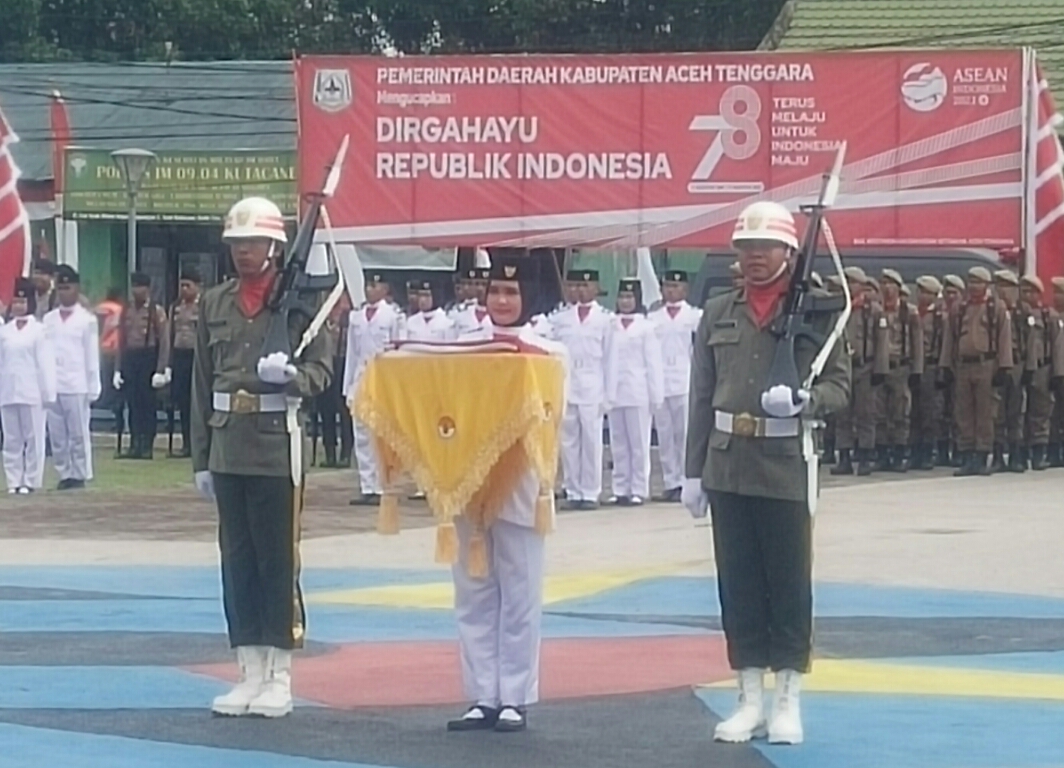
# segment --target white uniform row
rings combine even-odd
[[[651,426],[657,426],[660,455],[666,490],[679,489],[683,482],[689,377],[693,338],[702,312],[685,302],[664,306],[646,315],[617,315],[594,303],[561,307],[549,316],[536,316],[530,325],[539,336],[562,343],[568,351],[571,367],[570,396],[563,422],[562,461],[564,487],[569,501],[596,503],[602,494],[602,418],[607,416],[613,460],[613,496],[644,499],[649,495]],[[445,341],[491,338],[492,328],[485,309],[473,303],[462,303],[449,312],[439,309],[407,316],[395,305],[384,301],[351,311],[343,386],[345,401],[351,401],[367,363],[396,340]],[[369,431],[355,419],[355,447],[361,491],[366,496],[380,495],[382,489]]]
[[[0,324],[0,415],[3,431],[3,461],[8,493],[27,493],[42,487],[45,455],[46,424],[56,468],[64,485],[74,481],[79,484],[92,478],[91,440],[89,431],[90,403],[100,397],[99,340],[97,318],[88,310],[77,304],[71,308],[57,308],[46,314],[42,322],[31,315]]]

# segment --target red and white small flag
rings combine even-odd
[[[5,306],[10,304],[16,278],[28,274],[31,260],[31,239],[28,215],[19,196],[17,185],[20,174],[11,152],[11,146],[19,140],[0,109],[0,300]]]

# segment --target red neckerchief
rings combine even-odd
[[[671,319],[675,319],[681,309],[681,305],[667,305],[666,309]]]
[[[240,278],[238,282],[238,303],[242,313],[249,318],[256,316],[264,307],[267,294],[272,286],[275,275],[275,270],[272,266],[253,278]]]
[[[771,283],[766,285],[754,285],[747,281],[745,291],[747,303],[754,320],[759,328],[765,328],[773,316],[779,302],[786,293],[789,285],[789,272],[784,272],[781,276]]]
[[[482,323],[487,315],[487,311],[486,308],[478,307],[475,308],[475,315],[478,323]]]
[[[366,306],[366,316],[367,322],[371,321],[375,315],[378,309],[378,305],[372,304]]]
[[[633,317],[629,316],[624,316],[620,318],[622,326],[626,329],[630,327],[634,319]]]
[[[74,312],[74,308],[60,308],[60,314],[61,320],[65,322],[67,320],[71,317]]]
[[[577,306],[578,315],[580,322],[584,322],[587,318],[590,312],[591,308],[591,304],[585,305],[582,304]]]

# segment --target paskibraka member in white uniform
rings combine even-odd
[[[613,504],[641,506],[649,495],[650,475],[651,412],[661,406],[663,399],[663,381],[661,353],[654,325],[645,315],[640,282],[636,279],[621,279],[618,291],[616,311],[612,327],[614,364],[608,398],[613,405],[607,416],[610,434],[610,443],[613,466],[612,476]]]
[[[459,539],[459,557],[453,571],[464,694],[472,705],[463,716],[448,723],[448,730],[469,731],[473,730],[522,731],[526,726],[526,708],[538,701],[540,640],[544,562],[544,539],[535,529],[535,509],[540,487],[535,472],[530,469],[504,504],[495,522],[485,531],[489,570],[486,578],[471,578],[466,567],[473,526],[460,516],[455,521]],[[562,346],[543,338],[530,328],[530,319],[537,313],[538,275],[535,261],[528,257],[495,257],[493,263],[486,304],[497,336],[516,336],[522,341],[564,358],[567,354]]]

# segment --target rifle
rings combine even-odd
[[[789,386],[795,394],[803,385],[795,359],[795,343],[798,337],[808,337],[823,349],[828,337],[810,324],[807,319],[812,314],[835,313],[843,310],[849,303],[845,296],[812,296],[811,275],[823,226],[824,212],[833,205],[839,189],[839,177],[847,144],[843,142],[839,148],[831,171],[825,175],[816,203],[801,206],[801,210],[809,219],[802,245],[796,257],[782,312],[772,326],[771,331],[778,339],[766,389],[779,385]]]
[[[318,331],[313,326],[319,314],[318,294],[335,289],[341,278],[334,254],[327,246],[326,251],[331,268],[328,274],[309,275],[306,269],[324,201],[333,195],[339,182],[341,169],[349,146],[349,136],[345,136],[334,160],[327,170],[326,179],[321,192],[312,194],[310,203],[301,221],[295,238],[284,261],[282,272],[274,284],[266,303],[271,315],[261,356],[265,357],[273,353],[282,352],[290,358],[294,357],[289,334],[289,320],[292,314],[303,316],[313,325],[307,332],[311,340]],[[296,352],[297,356],[308,343],[305,333],[304,342]]]
[[[809,219],[802,246],[797,255],[782,314],[771,327],[778,340],[766,390],[778,385],[789,386],[795,398],[799,389],[808,389],[822,371],[835,345],[843,334],[851,312],[851,299],[847,283],[843,280],[843,296],[812,296],[810,279],[821,233],[825,231],[836,271],[843,278],[843,269],[829,226],[824,221],[824,212],[832,206],[838,193],[846,146],[844,141],[838,149],[831,171],[825,175],[816,203],[800,208]],[[818,500],[819,463],[816,430],[824,426],[825,422],[804,418],[801,422],[801,448],[807,471],[807,502],[810,516],[815,514]],[[810,371],[804,382],[800,377],[795,358],[795,342],[798,337],[808,338],[818,345],[819,350],[810,367]],[[825,335],[809,323],[809,316],[826,313],[839,315],[830,333]]]

